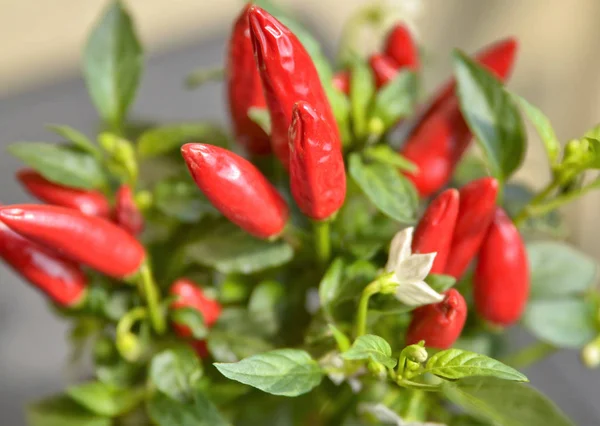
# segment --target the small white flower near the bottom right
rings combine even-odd
[[[381,403],[374,404],[372,403],[361,403],[358,407],[359,412],[364,413],[369,413],[376,417],[377,420],[387,425],[404,426],[445,426],[444,424],[427,422],[426,423],[416,422],[408,422],[403,419],[395,412],[388,407]]]
[[[413,228],[409,227],[397,233],[392,240],[389,253],[388,261],[385,268],[387,273],[392,273],[391,282],[396,285],[395,290],[395,297],[404,304],[415,307],[434,303],[438,303],[444,300],[444,296],[432,289],[424,280],[427,276],[432,268],[436,253],[418,254],[412,254],[411,249],[413,233]]]

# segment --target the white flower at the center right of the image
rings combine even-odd
[[[388,273],[393,272],[392,281],[397,284],[395,296],[401,302],[409,306],[420,306],[439,302],[443,301],[444,296],[434,290],[424,281],[432,268],[436,253],[418,254],[413,254],[411,251],[413,232],[414,228],[410,227],[397,233],[392,240],[387,264],[385,269]]]

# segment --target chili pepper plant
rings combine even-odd
[[[563,348],[579,350],[583,364],[594,369],[600,362],[600,300],[595,286],[597,263],[571,245],[557,209],[600,186],[600,127],[594,127],[562,145],[543,112],[503,85],[518,62],[518,40],[510,37],[489,44],[477,52],[440,54],[451,62],[453,72],[441,87],[424,95],[421,73],[424,66],[414,35],[402,21],[387,23],[388,12],[379,4],[357,10],[344,34],[367,28],[379,37],[379,47],[365,55],[346,36],[334,62],[305,28],[266,0],[243,6],[231,27],[223,69],[195,71],[186,81],[191,87],[222,78],[232,128],[208,121],[140,124],[127,115],[143,72],[143,52],[131,19],[122,2],[111,2],[91,32],[83,53],[83,74],[102,126],[93,138],[67,125],[49,126],[65,143],[18,142],[7,149],[26,165],[16,178],[39,203],[0,206],[0,257],[46,298],[56,313],[71,324],[72,362],[92,358],[93,364],[62,392],[27,408],[29,425],[215,425],[568,425],[574,424],[519,371]],[[511,178],[522,164],[527,146],[526,119],[538,133],[531,142],[544,144],[550,177],[534,190]],[[533,344],[515,348],[506,334],[517,323],[531,332]]]

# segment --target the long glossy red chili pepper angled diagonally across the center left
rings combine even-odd
[[[93,190],[84,190],[60,185],[49,181],[40,174],[33,170],[25,169],[17,172],[17,178],[29,192],[38,199],[46,203],[75,209],[80,211],[85,214],[90,215],[108,218],[110,214],[110,206],[108,200],[101,192]]]
[[[4,223],[0,222],[0,257],[19,274],[60,306],[71,307],[81,304],[86,294],[87,280],[79,266],[49,249],[23,237],[7,227]]]
[[[449,349],[459,337],[465,324],[468,310],[466,302],[462,295],[455,289],[452,288],[445,292],[445,298],[442,302],[423,306],[414,310],[412,318],[408,328],[406,340],[407,345],[415,344],[424,339],[426,346],[439,349]]]
[[[340,144],[335,133],[322,115],[306,102],[299,102],[294,106],[293,119],[289,134],[290,142],[290,185],[292,194],[302,212],[314,220],[325,220],[338,211],[344,202],[346,191],[346,178],[343,157]]]
[[[529,268],[526,249],[518,230],[509,217],[501,208],[497,207],[493,220],[487,232],[479,252],[474,277],[474,298],[476,310],[482,318],[494,324],[507,326],[517,322],[526,307],[529,291]]]
[[[444,273],[447,259],[449,254],[457,218],[459,206],[459,192],[455,189],[448,189],[439,195],[430,203],[419,222],[415,230],[412,242],[412,249],[413,253],[437,253],[432,267],[429,273]]]
[[[270,153],[271,149],[269,137],[259,125],[250,119],[247,112],[251,107],[266,108],[266,103],[260,78],[254,55],[250,34],[248,15],[249,5],[247,5],[235,21],[231,37],[229,42],[226,69],[227,93],[232,123],[237,141],[247,149],[250,154],[261,155]]]
[[[305,101],[312,105],[314,109],[321,112],[337,136],[336,140],[340,140],[338,126],[316,68],[309,54],[295,35],[285,26],[266,11],[256,6],[251,6],[249,10],[249,22],[254,51],[261,78],[267,105],[271,119],[271,143],[274,152],[287,169],[289,162],[288,130],[291,124],[293,107],[296,102]]]
[[[45,205],[24,205],[13,205],[0,208],[0,220],[13,230],[25,237],[56,250],[71,260],[88,266],[113,278],[126,278],[138,272],[145,259],[145,251],[143,247],[135,238],[115,224],[105,219],[85,215],[75,210],[62,207]]]
[[[459,190],[460,202],[458,215],[450,251],[447,261],[445,273],[459,279],[463,274],[478,251],[481,245],[494,216],[495,207],[498,188],[498,182],[493,178],[487,177],[470,182]]]
[[[188,143],[181,148],[182,154],[189,170],[197,185],[210,201],[224,216],[247,232],[260,238],[266,238],[273,237],[281,233],[285,226],[289,215],[287,204],[275,188],[267,179],[252,163],[228,150],[212,145],[196,143]]]

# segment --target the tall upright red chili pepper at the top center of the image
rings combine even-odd
[[[292,121],[292,113],[295,102],[306,101],[316,110],[321,112],[339,139],[339,130],[332,110],[314,64],[309,54],[295,35],[285,26],[266,11],[256,6],[252,6],[248,11],[251,35],[255,56],[263,85],[264,93],[271,120],[271,142],[273,150],[282,163],[288,168],[289,162],[288,130]]]
[[[261,82],[254,56],[248,21],[248,10],[251,6],[247,5],[235,21],[228,47],[226,71],[226,83],[229,108],[236,139],[242,145],[246,148],[249,153],[256,155],[263,155],[271,153],[271,149],[269,137],[262,128],[249,117],[248,111],[251,107],[262,108],[266,106]]]

